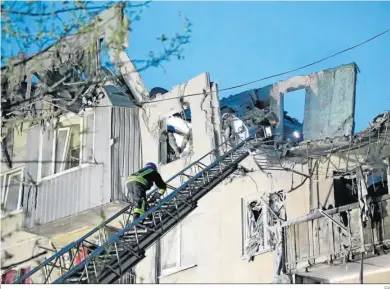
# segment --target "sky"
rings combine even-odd
[[[144,59],[150,50],[161,51],[161,44],[155,39],[163,33],[169,36],[177,32],[183,32],[184,25],[177,12],[182,11],[191,21],[193,25],[191,43],[185,47],[184,60],[173,59],[163,64],[164,68],[152,68],[140,73],[148,89],[158,86],[168,89],[205,72],[209,73],[212,81],[217,82],[220,88],[225,88],[296,68],[320,59],[363,41],[385,30],[390,28],[390,2],[204,2],[158,2],[152,3],[141,15],[141,20],[136,22],[132,27],[128,52],[131,59]],[[297,72],[263,81],[234,90],[220,92],[220,97],[224,97],[250,89],[257,88],[297,75],[303,75],[353,62],[358,65],[360,72],[357,79],[355,118],[355,132],[365,129],[375,116],[390,108],[390,90],[387,86],[390,80],[390,32],[364,45],[325,61]],[[304,91],[298,91],[285,98],[285,109],[293,116],[302,117],[304,106]]]
[[[181,12],[191,20],[192,26],[191,42],[185,48],[183,61],[172,58],[170,62],[163,62],[163,68],[150,68],[140,73],[149,90],[157,86],[170,90],[173,86],[183,83],[204,72],[209,72],[212,81],[217,83],[220,89],[237,85],[300,67],[362,42],[390,28],[390,2],[292,2],[218,1],[214,2],[204,1],[156,1],[144,10],[139,21],[134,22],[130,33],[128,53],[131,59],[147,59],[149,51],[162,52],[161,43],[155,39],[163,33],[168,36],[183,32],[184,24],[178,13]],[[365,129],[375,116],[390,108],[390,90],[387,86],[390,79],[390,32],[373,41],[318,64],[299,71],[232,90],[220,92],[219,96],[224,97],[251,89],[265,86],[296,75],[303,75],[354,62],[358,65],[360,72],[357,78],[355,117],[355,132]],[[288,93],[285,99],[285,109],[292,116],[302,120],[304,108],[304,90]],[[35,25],[25,22],[32,30]]]

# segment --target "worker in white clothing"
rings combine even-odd
[[[242,120],[238,118],[233,114],[229,113],[224,113],[222,116],[222,127],[223,133],[225,140],[230,139],[229,143],[233,147],[244,140],[249,137],[249,133],[248,129]]]

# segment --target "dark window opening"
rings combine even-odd
[[[358,202],[358,191],[357,182],[355,177],[348,176],[343,176],[341,172],[333,172],[334,181],[333,179],[334,190],[335,206],[338,207]],[[369,198],[373,198],[385,195],[389,193],[388,190],[386,175],[385,171],[381,174],[368,174],[366,179],[368,196]],[[372,220],[373,222],[377,221],[381,219],[380,215],[381,215],[379,206],[375,203],[371,203],[371,208]],[[348,219],[347,212],[341,212],[340,215],[344,224],[348,226]]]
[[[334,179],[333,180],[334,190],[335,206],[338,207],[358,202],[358,198],[356,178],[355,177],[339,176],[339,172],[334,172],[333,175]]]
[[[257,222],[257,221],[261,215],[262,213],[262,208],[257,201],[252,201],[254,202],[251,202],[249,206],[254,216],[255,222]]]
[[[357,188],[356,177],[343,176],[341,172],[333,172],[333,180],[334,192],[335,206],[338,207],[358,202],[358,193]],[[345,226],[348,226],[348,216],[347,212],[341,212],[340,215],[342,221]]]

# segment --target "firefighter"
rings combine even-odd
[[[129,197],[130,201],[134,206],[134,220],[138,218],[144,214],[148,210],[148,206],[146,198],[146,192],[153,186],[153,182],[158,188],[159,196],[163,195],[166,189],[166,183],[162,179],[161,175],[157,171],[157,166],[153,163],[147,163],[142,169],[134,173],[127,178],[126,183]]]

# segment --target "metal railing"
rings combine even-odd
[[[186,213],[188,203],[183,198],[179,198],[178,193],[185,190],[195,192],[205,190],[202,186],[206,187],[211,181],[217,182],[211,178],[218,179],[211,172],[216,172],[222,176],[228,171],[229,162],[238,162],[250,154],[245,150],[238,155],[234,153],[239,149],[245,147],[250,142],[255,143],[260,140],[255,135],[243,141],[238,145],[219,157],[221,148],[231,139],[226,140],[216,148],[206,154],[197,160],[188,165],[166,181],[168,185],[167,195],[153,206],[143,215],[130,223],[133,208],[130,204],[77,240],[69,244],[47,259],[41,264],[22,277],[15,281],[15,283],[21,283],[25,280],[43,269],[46,273],[45,279],[43,283],[47,283],[54,276],[53,271],[57,269],[57,273],[62,276],[53,282],[56,283],[61,283],[78,271],[84,269],[84,273],[88,275],[89,263],[93,263],[94,271],[97,275],[96,262],[93,260],[111,248],[115,247],[117,258],[119,261],[118,245],[121,238],[127,233],[132,230],[136,230],[143,227],[141,223],[147,218],[152,218],[155,226],[157,226],[158,213],[172,215],[169,211],[161,212],[163,206],[173,202],[178,213],[185,205]],[[176,188],[170,185],[173,180],[184,176],[190,180]],[[79,264],[75,265],[75,259],[79,251],[87,249],[89,253]],[[152,202],[154,196],[157,192],[156,188],[148,194],[148,201]],[[122,230],[115,227],[120,218],[122,218]],[[92,240],[90,240],[98,234],[99,244]],[[70,257],[67,265],[63,260],[65,255]],[[108,236],[107,230],[117,232],[112,236]],[[211,161],[210,165],[203,163]],[[197,183],[199,187],[191,186]],[[202,182],[197,181],[202,178]],[[125,247],[125,243],[120,245]],[[139,249],[139,240],[137,240]]]
[[[317,210],[313,213],[287,222],[283,225],[285,239],[284,240],[284,249],[287,273],[293,273],[315,264],[327,262],[332,262],[337,259],[345,258],[366,251],[375,250],[376,246],[390,242],[390,228],[387,211],[390,210],[390,194],[367,200],[372,204],[378,205],[379,218],[374,219],[370,218],[365,228],[361,225],[359,203],[354,203],[325,211]]]

